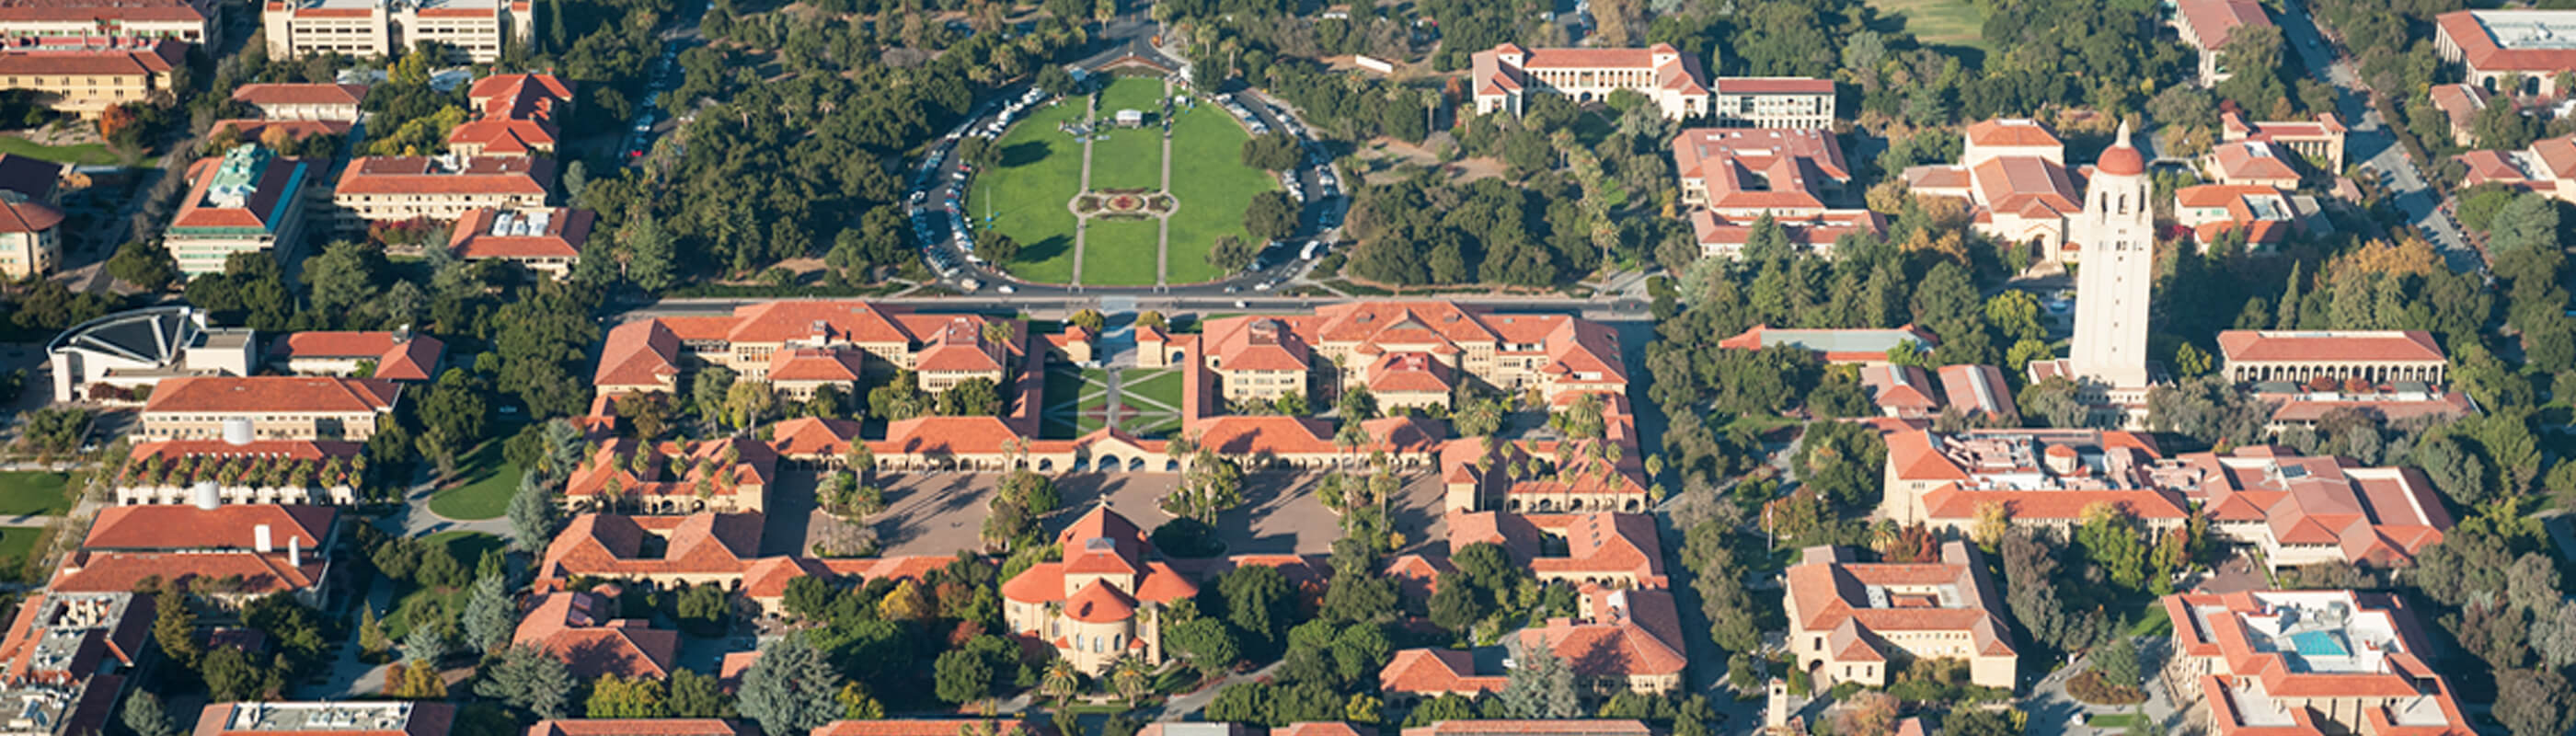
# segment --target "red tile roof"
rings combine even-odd
[[[400,385],[384,379],[287,376],[227,377],[212,376],[172,378],[161,381],[142,410],[144,414],[169,413],[221,414],[226,413],[330,413],[348,414],[390,412],[399,399]]]
[[[287,360],[304,359],[365,359],[378,362],[372,377],[389,380],[422,381],[432,380],[430,371],[436,368],[444,349],[443,342],[434,337],[388,331],[295,332],[272,344],[271,354]]]
[[[1967,139],[1972,144],[1980,146],[2019,147],[2062,147],[2062,142],[2043,126],[2035,121],[2024,119],[1993,119],[1971,124],[1966,128]]]
[[[2499,44],[2478,16],[2502,11],[2461,10],[2438,15],[2435,20],[2439,35],[2457,45],[2463,62],[2468,66],[2483,72],[2529,71],[2550,74],[2576,67],[2576,49],[2548,46],[2537,48],[2507,48]]]
[[[579,256],[595,224],[595,213],[589,210],[566,208],[546,209],[546,226],[542,231],[520,234],[514,231],[507,234],[495,233],[495,227],[504,214],[511,215],[511,222],[525,222],[529,213],[479,208],[466,212],[452,229],[449,247],[461,257],[471,259],[575,258]]]
[[[187,505],[151,505],[113,506],[100,511],[82,544],[82,549],[105,551],[162,551],[254,548],[258,526],[270,527],[270,543],[275,551],[285,552],[291,539],[299,540],[309,559],[319,555],[311,552],[332,538],[331,531],[339,513],[329,506],[294,506],[259,504],[227,504],[209,510]]]
[[[616,618],[618,601],[586,592],[558,591],[541,596],[517,627],[512,643],[535,647],[565,662],[576,677],[592,680],[604,675],[660,680],[668,676],[678,652],[678,632],[651,627],[648,620]]]
[[[605,718],[587,719],[542,720],[529,727],[524,736],[759,736],[760,732],[755,721],[746,720],[700,719],[646,719]]]
[[[351,703],[357,707],[394,708],[406,713],[401,723],[387,724],[362,722],[349,727],[325,727],[318,725],[304,729],[235,727],[235,718],[242,709],[257,712],[278,707],[311,707],[333,705],[319,702],[293,703],[216,703],[207,705],[198,718],[192,736],[447,736],[454,721],[455,705],[431,700],[396,705],[384,703]]]
[[[1381,689],[1387,692],[1426,695],[1455,693],[1469,695],[1501,692],[1505,685],[1506,676],[1500,675],[1476,675],[1472,655],[1468,652],[1444,649],[1408,649],[1397,652],[1379,674]]]
[[[835,721],[815,730],[811,736],[959,736],[969,728],[982,724],[990,725],[997,736],[1017,736],[1034,730],[1018,720],[938,719],[888,719],[884,720],[845,720]]]
[[[2232,330],[2220,332],[2218,338],[2221,353],[2227,362],[2382,363],[2412,362],[2425,363],[2447,363],[2447,358],[2436,340],[2427,332],[2414,330],[2398,331],[2273,331]]]
[[[360,104],[369,88],[360,84],[300,83],[255,83],[238,86],[232,94],[231,99],[255,105],[345,105],[354,107]]]
[[[1830,131],[1809,129],[1699,128],[1684,130],[1670,142],[1679,178],[1701,180],[1706,190],[1710,209],[1767,209],[1788,211],[1821,210],[1826,206],[1819,197],[1829,188],[1847,184],[1851,176],[1835,136]]]
[[[1654,731],[1644,723],[1636,720],[1449,720],[1422,727],[1404,729],[1402,736],[1648,736]]]
[[[2258,0],[2178,0],[2176,4],[2177,19],[2194,34],[2184,40],[2195,41],[2204,51],[2217,52],[2235,28],[2248,25],[2261,27],[2273,25]]]
[[[55,592],[130,592],[147,579],[177,582],[240,580],[241,584],[228,590],[245,596],[299,591],[319,584],[328,565],[321,554],[305,553],[301,568],[289,564],[289,555],[281,546],[280,551],[264,555],[248,551],[210,552],[78,552],[57,573],[49,587]]]
[[[1881,659],[1879,632],[1943,632],[1966,635],[1980,655],[2010,655],[2015,652],[2009,627],[2002,618],[2001,600],[1974,551],[1961,541],[1943,543],[1939,563],[1856,564],[1847,550],[1815,546],[1804,551],[1801,562],[1785,572],[1786,604],[1794,631],[1809,633],[1835,632],[1840,658]],[[1871,586],[1950,586],[1956,593],[1942,596],[1940,606],[1892,606],[1867,594]]]
[[[554,185],[556,170],[552,160],[540,157],[506,157],[484,156],[464,159],[453,169],[430,157],[363,157],[352,159],[344,169],[337,188],[338,194],[419,195],[509,194],[544,198]]]
[[[703,513],[682,517],[653,517],[601,514],[577,515],[549,546],[537,572],[541,580],[563,580],[584,575],[613,578],[643,575],[740,575],[758,553],[763,521],[759,514],[724,514]],[[644,555],[646,536],[660,537],[665,547],[658,558]]]
[[[660,320],[644,320],[624,323],[610,330],[606,338],[593,383],[603,387],[653,387],[674,384],[680,372],[677,355],[680,347],[680,338]]]
[[[0,54],[0,76],[142,76],[164,74],[183,64],[188,43],[164,39],[144,48],[28,51]]]

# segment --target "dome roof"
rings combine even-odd
[[[2101,155],[2096,164],[2096,171],[2105,174],[2124,176],[2135,176],[2145,173],[2144,159],[2139,151],[2130,144],[2130,130],[2124,122],[2119,131],[2112,147],[2108,149]]]

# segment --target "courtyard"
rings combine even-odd
[[[887,510],[867,520],[883,546],[883,556],[944,555],[981,548],[979,534],[987,508],[1004,477],[998,473],[905,473],[878,475],[878,483],[886,490]],[[1215,526],[1229,554],[1327,554],[1340,533],[1338,517],[1314,497],[1324,473],[1256,472],[1245,477],[1243,504],[1220,514]],[[1069,473],[1053,476],[1065,505],[1045,520],[1049,531],[1060,530],[1093,505],[1103,503],[1149,530],[1174,518],[1160,509],[1159,502],[1179,481],[1177,473]],[[1403,550],[1418,550],[1427,542],[1444,541],[1443,488],[1433,473],[1407,475],[1405,487],[1393,502],[1396,530],[1404,536]],[[773,518],[810,521],[817,518],[811,507],[812,472],[795,472],[782,489],[800,489],[806,500],[794,504],[806,513],[776,514]],[[774,554],[801,544],[803,530],[783,530],[773,522],[770,535],[762,547]]]

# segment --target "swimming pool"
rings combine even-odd
[[[2289,637],[2293,649],[2301,655],[2312,656],[2349,656],[2349,650],[2334,633],[2322,631],[2310,631],[2293,634]]]

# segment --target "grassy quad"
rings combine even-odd
[[[498,518],[506,513],[509,501],[516,491],[524,471],[504,458],[502,441],[488,441],[466,458],[461,474],[470,479],[465,484],[439,491],[432,496],[429,506],[432,512],[444,518],[469,521]]]
[[[1127,286],[1156,284],[1160,229],[1160,222],[1149,219],[1115,219],[1095,218],[1090,221],[1086,238],[1087,253],[1082,274],[1084,284]]]
[[[1081,187],[1082,147],[1073,137],[1058,130],[1058,123],[1078,120],[1085,110],[1081,99],[1064,100],[1035,112],[1011,128],[996,142],[1000,147],[999,163],[974,177],[966,214],[982,234],[996,232],[1010,236],[1023,247],[1019,258],[1003,267],[1014,276],[1034,282],[1067,283],[1073,280],[1075,219],[1068,206]]]
[[[23,156],[70,165],[107,165],[120,163],[122,158],[102,144],[93,143],[58,146],[49,146],[15,136],[0,136],[0,153]]]
[[[1937,46],[1965,46],[1989,51],[1982,35],[1983,25],[1989,14],[1981,4],[1967,0],[1869,0],[1868,4],[1884,15],[1902,15],[1905,19],[1905,29],[1912,32],[1923,44]]]
[[[60,473],[25,471],[0,472],[0,516],[47,515],[60,515],[72,507],[72,500],[66,490],[67,476]]]
[[[1207,263],[1206,256],[1221,235],[1250,239],[1243,225],[1244,214],[1255,194],[1280,188],[1271,174],[1239,164],[1242,146],[1250,134],[1219,105],[1205,104],[1176,113],[1172,146],[1173,160],[1195,165],[1173,167],[1171,188],[1180,202],[1170,221],[1167,284],[1188,284],[1215,280],[1227,274]]]
[[[1162,82],[1148,78],[1124,77],[1116,80],[1102,92],[1096,117],[1101,123],[1099,129],[1107,138],[1093,143],[1091,185],[1094,190],[1125,189],[1161,189],[1162,145],[1161,125],[1153,124],[1138,128],[1116,127],[1115,116],[1120,109],[1144,110],[1150,117],[1159,115]]]

